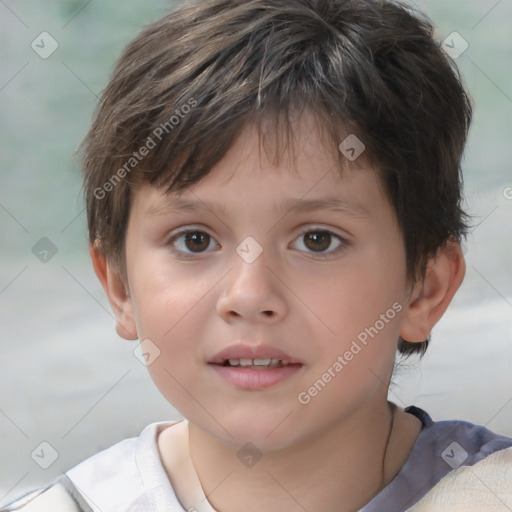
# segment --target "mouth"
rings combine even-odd
[[[297,365],[299,363],[291,363],[278,359],[266,358],[268,359],[226,359],[220,366],[227,367],[248,369],[265,370],[289,366],[293,364]]]
[[[266,344],[253,345],[238,343],[229,346],[219,352],[209,359],[208,363],[228,367],[234,367],[258,369],[266,369],[291,365],[302,364],[300,360],[294,358],[276,347]]]
[[[254,391],[273,386],[293,376],[303,367],[303,363],[275,347],[268,345],[249,345],[237,344],[226,348],[211,358],[208,364],[223,380],[239,389]]]

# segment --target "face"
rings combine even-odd
[[[283,158],[278,168],[268,161],[255,131],[248,128],[206,178],[179,195],[168,195],[148,185],[138,189],[134,195],[126,238],[127,284],[134,328],[156,357],[148,368],[161,393],[190,421],[209,434],[237,447],[251,441],[261,449],[275,449],[306,440],[374,405],[376,400],[385,401],[407,296],[404,243],[393,210],[382,189],[375,170],[368,168],[348,168],[340,172],[336,155],[324,145],[316,132],[305,125],[297,141],[293,162]]]

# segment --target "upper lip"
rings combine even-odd
[[[223,364],[226,360],[241,359],[277,359],[290,364],[302,363],[297,359],[292,357],[283,351],[277,348],[267,344],[250,345],[244,344],[234,344],[227,347],[214,355],[208,362],[212,364]]]

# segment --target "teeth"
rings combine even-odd
[[[273,359],[267,358],[269,359],[229,359],[229,366],[235,367],[239,366],[244,367],[266,367],[283,366],[287,365],[281,360],[277,359]]]
[[[266,366],[270,365],[272,360],[270,359],[254,359],[253,362],[254,365],[261,366]]]

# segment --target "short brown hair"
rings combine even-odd
[[[462,191],[461,159],[473,110],[456,68],[434,39],[431,22],[402,3],[385,0],[194,0],[183,3],[163,18],[147,26],[125,49],[101,98],[94,122],[82,145],[85,187],[90,243],[98,243],[109,259],[122,266],[124,259],[124,242],[133,188],[145,182],[169,191],[181,191],[207,175],[250,122],[259,125],[273,119],[275,130],[291,133],[291,111],[312,113],[329,134],[335,148],[343,139],[340,134],[354,133],[365,145],[364,159],[378,168],[403,234],[407,258],[408,279],[423,278],[427,260],[450,238],[460,241],[467,232],[467,217],[461,207]],[[425,352],[428,341],[414,345],[400,339],[399,349],[402,353]]]

